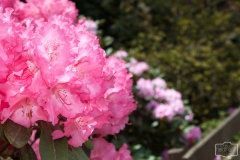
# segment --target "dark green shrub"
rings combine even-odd
[[[164,77],[170,86],[174,87],[182,93],[184,98],[188,99],[199,123],[206,119],[218,117],[217,110],[233,106],[238,106],[240,103],[239,97],[240,73],[240,51],[240,15],[239,11],[240,7],[240,2],[232,0],[219,1],[197,0],[183,0],[177,1],[171,0],[167,1],[159,0],[121,0],[113,0],[93,1],[82,0],[79,6],[80,13],[85,15],[90,16],[94,19],[103,19],[104,21],[100,27],[104,35],[109,35],[114,38],[114,42],[109,46],[115,49],[124,48],[133,56],[140,60],[144,60],[155,67],[159,67],[166,77]]]

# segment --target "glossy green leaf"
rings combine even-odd
[[[76,159],[73,154],[74,153],[69,150],[68,151],[68,160],[76,160]]]
[[[4,133],[10,144],[11,144],[17,148],[20,148],[27,144],[27,143],[30,138],[32,133],[32,129],[30,128],[26,128],[10,120],[8,120],[3,124]]]
[[[13,150],[10,143],[7,142],[2,140],[1,138],[0,140],[0,155],[4,157],[7,157],[11,156],[12,152],[13,152]]]
[[[4,125],[0,124],[0,138],[5,141],[8,142],[7,138],[5,137],[4,132],[3,126]]]
[[[68,160],[68,143],[66,137],[55,140],[52,139],[52,128],[51,124],[47,122],[41,121],[41,127],[40,146],[40,153],[42,160]]]
[[[69,151],[68,156],[69,156],[69,160],[89,160],[89,159],[85,153],[82,149],[81,147],[76,148],[72,147],[72,151]]]
[[[37,158],[36,154],[32,148],[29,144],[26,144],[25,146],[20,149],[20,160],[37,160]]]
[[[93,144],[92,144],[91,140],[89,140],[84,143],[84,144],[88,149],[93,150],[94,148]]]

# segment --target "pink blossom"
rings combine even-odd
[[[121,59],[123,59],[127,57],[128,55],[129,54],[125,51],[123,50],[119,50],[113,55]]]
[[[40,138],[37,138],[33,144],[32,143],[32,147],[34,151],[36,154],[38,160],[41,160],[40,152],[39,147],[40,142]]]
[[[222,159],[221,156],[217,156],[213,159],[216,160],[221,160]]]
[[[167,93],[166,95],[166,90],[159,87],[155,87],[154,90],[154,98],[157,99],[165,101],[166,99]]]
[[[16,0],[1,0],[0,3],[0,7],[2,7],[4,9],[8,7],[14,8],[13,7],[13,6]]]
[[[192,111],[193,110],[188,109],[187,112],[187,116],[186,114],[184,118],[186,118],[184,119],[188,121],[192,121],[194,116],[194,115]]]
[[[167,84],[166,83],[163,79],[159,78],[152,79],[154,80],[141,78],[137,81],[136,88],[137,90],[138,88],[138,93],[139,97],[143,98],[146,100],[152,100],[151,102],[146,105],[146,109],[150,110],[153,109],[153,116],[156,118],[167,118],[168,120],[172,120],[172,118],[176,115],[182,115],[184,112],[184,106],[183,101],[182,101],[180,92],[176,91],[177,90],[167,88]]]
[[[41,160],[39,148],[40,138],[35,138],[35,136],[37,132],[37,130],[33,130],[32,134],[30,138],[30,141],[27,143],[30,144],[36,154],[38,160]]]
[[[41,120],[48,121],[55,125],[59,122],[59,115],[66,116],[67,120],[64,124],[63,132],[53,132],[53,138],[59,138],[63,136],[70,137],[69,144],[75,147],[81,146],[92,134],[114,134],[123,129],[128,121],[128,117],[131,112],[136,109],[136,103],[133,98],[131,74],[128,73],[125,62],[114,57],[106,58],[106,53],[100,46],[98,38],[93,34],[87,31],[87,28],[82,24],[74,25],[75,14],[76,12],[72,2],[65,0],[59,0],[55,1],[45,0],[41,2],[34,0],[28,0],[26,4],[18,1],[15,4],[16,9],[13,15],[13,9],[8,8],[0,11],[0,70],[2,74],[0,76],[0,119],[3,124],[8,118],[23,126],[28,127],[35,125],[36,121]],[[66,8],[65,5],[70,5],[70,8]],[[26,10],[29,6],[32,9]],[[28,17],[34,19],[24,19]]]
[[[233,114],[237,109],[238,108],[234,108],[230,107],[227,112],[229,116],[230,115]]]
[[[0,60],[0,74],[1,72],[0,77],[0,83],[5,83],[7,81],[7,77],[10,73],[10,72],[6,65],[2,59],[1,57]]]
[[[137,82],[136,88],[139,90],[138,94],[140,97],[149,99],[153,97],[154,95],[154,91],[152,81],[148,79],[140,78]]]
[[[107,124],[103,125],[102,129],[95,129],[94,133],[103,135],[104,136],[108,134],[113,134],[117,133],[125,127],[125,125],[128,121],[128,116],[132,111],[136,109],[136,104],[133,99],[133,95],[131,91],[132,85],[132,81],[131,79],[132,75],[128,73],[125,67],[125,62],[116,58],[117,57],[111,56],[106,61],[107,65],[105,69],[105,74],[108,75],[108,81],[106,81],[108,84],[108,88],[105,93],[104,96],[107,100],[109,107],[110,115],[109,124]],[[105,86],[105,82],[104,81],[103,86]]]
[[[86,115],[77,116],[75,119],[69,119],[66,123],[65,121],[64,133],[67,137],[69,136],[73,137],[69,140],[69,144],[75,147],[77,147],[81,146],[84,142],[88,140],[88,138],[92,133],[95,128],[102,128],[103,124],[109,123],[108,122],[109,114],[101,112],[96,109],[94,109],[94,110]]]
[[[125,144],[118,150],[120,151],[116,151],[115,146],[111,143],[108,142],[102,138],[94,138],[92,141],[94,148],[91,152],[90,157],[91,160],[114,160],[112,159],[119,160],[132,160],[129,149],[128,151],[127,149],[127,145]]]
[[[171,118],[173,118],[175,114],[173,110],[169,105],[165,104],[159,104],[153,111],[153,113],[156,119],[157,118],[161,118],[159,119],[166,118],[168,119],[166,120],[170,120],[169,121],[173,119]]]
[[[132,58],[130,62],[129,62],[127,66],[130,72],[138,76],[142,75],[143,72],[148,71],[149,67],[147,63],[145,62],[139,62],[135,59]]]
[[[181,99],[181,93],[173,89],[166,89],[165,92],[166,99],[169,103],[170,102]]]
[[[152,100],[154,101],[150,101],[146,106],[146,109],[149,110],[156,108],[159,104],[159,102]]]
[[[97,35],[98,26],[95,21],[91,20],[86,20],[85,19],[84,24],[87,28],[87,30],[95,35]]]
[[[14,121],[14,122],[24,126],[28,128],[37,121],[40,120],[47,120],[47,115],[41,106],[39,106],[35,100],[31,98],[29,98],[30,96],[26,94],[27,95],[21,95],[19,94],[11,98],[9,103],[10,107],[6,108],[3,109],[2,114],[2,118],[3,122],[2,123],[9,118],[10,119]]]
[[[197,126],[194,127],[184,135],[185,141],[185,146],[189,147],[194,144],[199,140],[201,139],[201,129]]]
[[[167,87],[166,81],[163,79],[158,77],[154,79],[153,78],[152,83],[155,87],[156,88],[166,89]]]
[[[163,160],[168,160],[168,149],[166,149],[162,151],[161,156]]]
[[[169,104],[172,108],[175,113],[179,115],[182,115],[184,111],[184,105],[182,100],[180,99],[177,100],[170,103]]]
[[[14,7],[17,17],[20,21],[21,20],[32,17],[31,18],[44,20],[44,21],[48,20],[48,18],[54,15],[62,15],[70,19],[71,19],[72,22],[76,19],[78,12],[76,8],[74,3],[68,0],[54,0],[56,1],[50,0],[44,0],[40,2],[41,1],[35,0],[27,0],[27,3],[24,3],[18,0],[16,0]]]

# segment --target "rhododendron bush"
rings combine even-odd
[[[183,147],[187,149],[193,146],[201,137],[201,132],[200,128],[194,125],[193,120],[194,115],[192,111],[185,101],[182,98],[181,93],[174,89],[169,87],[161,74],[160,70],[153,68],[144,61],[139,61],[132,57],[124,50],[119,50],[113,55],[120,59],[124,59],[127,63],[126,65],[128,69],[134,76],[134,81],[133,90],[135,94],[135,97],[138,102],[138,108],[130,116],[131,125],[126,126],[125,130],[121,131],[118,135],[118,142],[114,138],[110,139],[118,146],[121,140],[123,144],[127,140],[134,159],[148,159],[159,160],[161,155],[162,159],[167,160],[168,149]]]
[[[85,153],[90,149],[93,149],[90,155],[90,159],[97,159],[112,160],[112,157],[117,157],[125,160],[132,159],[125,143],[119,151],[101,137],[115,134],[122,130],[128,122],[128,116],[136,107],[136,103],[133,98],[132,90],[132,74],[128,73],[125,62],[112,56],[107,58],[104,50],[100,47],[98,38],[84,25],[84,19],[77,20],[77,16],[78,12],[73,2],[66,0],[46,0],[42,1],[32,0],[28,0],[26,4],[17,0],[5,0],[0,2],[0,98],[0,115],[1,121],[0,136],[3,141],[5,151],[3,157],[11,156],[23,159],[41,159],[45,160],[50,159],[62,160],[69,159],[88,159]],[[106,150],[100,146],[105,146],[110,150]],[[93,139],[93,144],[89,141]]]

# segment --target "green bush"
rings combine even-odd
[[[240,103],[239,95],[240,81],[240,26],[240,2],[232,0],[217,0],[213,1],[205,0],[182,0],[178,1],[172,0],[167,1],[161,0],[112,0],[94,1],[82,0],[78,6],[81,14],[90,16],[94,19],[103,20],[99,27],[103,31],[103,35],[109,35],[114,38],[113,44],[105,47],[111,47],[114,49],[124,48],[133,56],[140,60],[144,60],[153,66],[161,69],[165,75],[164,79],[169,82],[169,86],[174,88],[182,93],[184,99],[189,99],[189,104],[193,110],[199,123],[205,120],[218,117],[218,110],[234,106],[238,106]]]

